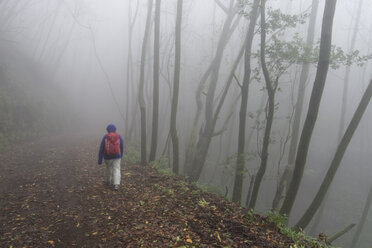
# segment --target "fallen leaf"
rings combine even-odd
[[[219,241],[222,242],[221,239],[221,238],[218,232],[216,230],[216,234]]]

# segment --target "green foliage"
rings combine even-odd
[[[161,173],[167,175],[173,175],[172,169],[169,166],[169,158],[164,156],[163,157],[159,157],[157,160],[153,161],[150,165],[154,167]]]
[[[292,248],[313,247],[325,248],[329,247],[331,247],[324,244],[319,243],[317,240],[311,237],[307,236],[302,232],[297,232],[287,226],[287,217],[279,214],[279,213],[269,211],[267,214],[267,218],[271,223],[275,224],[278,229],[279,229],[281,233],[287,236],[292,239],[295,243],[296,244],[289,246]]]
[[[236,166],[236,162],[238,154],[236,153],[233,154],[226,158],[227,159],[222,162],[223,168],[225,174],[235,175],[236,171],[235,172]],[[256,158],[257,156],[256,152],[252,151],[251,152],[247,152],[241,155],[242,156],[244,156],[244,160],[245,162],[250,161]],[[248,169],[244,168],[243,170],[238,172],[239,173],[243,175],[243,176],[247,174],[250,175],[250,173]]]
[[[298,15],[292,15],[283,13],[280,9],[276,9],[268,8],[267,15],[268,17],[266,23],[266,29],[268,34],[276,32],[280,32],[289,28],[293,28],[297,25],[306,23],[306,20],[310,13],[302,13]],[[252,8],[252,1],[246,0],[239,0],[239,4],[240,14],[248,19],[250,17],[250,13]]]
[[[304,13],[297,15],[291,15],[282,13],[281,9],[276,9],[268,8],[267,14],[268,18],[266,22],[266,27],[265,27],[268,34],[270,34],[276,32],[280,32],[285,30],[289,28],[294,28],[299,24],[305,24],[306,20],[309,15],[308,13]]]
[[[198,204],[199,206],[204,207],[209,206],[210,203],[208,202],[202,197],[199,201]]]
[[[253,222],[254,220],[254,210],[253,209],[249,209],[247,215],[247,217],[246,217],[249,222]]]
[[[42,110],[37,102],[30,99],[30,98],[26,92],[16,85],[4,83],[5,84],[0,85],[0,146],[3,146],[7,144],[32,137],[39,134],[41,130],[45,129],[44,123],[42,121]],[[9,77],[1,80],[10,81]]]
[[[48,84],[48,87],[46,87],[47,80],[41,76],[41,72],[35,69],[30,71],[25,68],[17,68],[17,74],[13,68],[3,66],[0,70],[0,146],[36,137],[50,134],[52,132],[62,131],[66,130],[69,126],[74,124],[76,114],[75,110],[64,97],[63,92],[57,86]]]
[[[134,164],[139,162],[140,160],[140,152],[138,148],[134,147],[128,147],[127,151],[123,154],[123,159],[126,163],[130,164]]]
[[[283,215],[281,215],[277,213],[269,211],[267,214],[268,220],[276,225],[279,229],[284,228],[286,227],[287,219],[287,217]]]
[[[196,186],[202,190],[202,191],[211,193],[221,195],[221,189],[217,186],[209,184],[203,184],[197,183]]]
[[[360,67],[364,65],[368,61],[372,59],[372,54],[360,55],[360,50],[354,50],[347,54],[342,48],[334,45],[333,44],[331,48],[330,61],[330,67],[333,69],[337,69],[341,66],[348,66],[355,65]],[[315,64],[318,62],[319,54],[319,40],[314,48],[304,48],[306,49],[297,62],[302,63],[310,63]]]
[[[265,29],[268,36],[265,49],[267,66],[270,72],[271,80],[273,82],[287,71],[292,65],[297,64],[310,63],[314,64],[318,62],[319,52],[319,42],[313,47],[308,47],[303,39],[298,33],[294,33],[292,36],[288,35],[291,29],[304,24],[309,16],[309,13],[305,12],[298,15],[291,15],[283,13],[280,9],[267,8],[267,17]],[[361,55],[358,50],[352,51],[348,54],[343,51],[342,48],[336,46],[332,46],[330,61],[330,66],[332,69],[336,69],[343,65],[348,66],[354,64],[358,66],[363,66],[368,60],[372,59],[372,54],[365,55]],[[251,1],[243,0],[239,0],[240,13],[246,17],[249,17],[252,5]],[[260,70],[257,68],[253,70],[253,77],[256,81],[260,82]],[[259,50],[252,55],[259,60],[260,52]]]

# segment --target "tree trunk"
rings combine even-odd
[[[339,130],[339,139],[341,139],[345,128],[345,117],[347,109],[348,91],[350,72],[350,66],[346,66],[345,77],[344,75],[343,93],[341,109],[340,129]],[[356,40],[357,35],[359,30],[358,30],[361,13],[362,10],[363,0],[359,0],[358,11],[357,9],[356,19],[355,23],[351,42],[349,52],[352,52],[355,46]]]
[[[294,118],[292,126],[292,132],[287,165],[280,179],[279,185],[276,192],[272,205],[272,209],[275,210],[279,209],[280,200],[282,199],[283,193],[287,187],[290,181],[293,172],[293,168],[294,160],[296,155],[296,151],[298,140],[298,136],[300,128],[301,119],[303,106],[303,102],[305,95],[306,81],[307,81],[310,68],[310,63],[303,64],[300,76],[300,82],[299,82],[297,99],[295,109]],[[319,0],[313,0],[311,14],[308,28],[306,45],[307,49],[307,53],[310,51],[313,45],[315,27],[318,7],[319,5]]]
[[[268,93],[268,103],[266,119],[266,123],[261,154],[261,161],[259,169],[255,178],[254,184],[251,197],[248,207],[254,210],[257,199],[259,190],[264,174],[266,170],[268,157],[268,150],[270,139],[271,130],[274,116],[275,100],[275,94],[276,88],[278,84],[278,78],[275,80],[274,85],[270,78],[269,72],[266,66],[265,56],[266,36],[265,8],[266,4],[266,0],[261,0],[261,40],[260,53],[261,65],[263,72],[265,80],[267,93]]]
[[[363,212],[358,225],[351,243],[351,246],[349,247],[353,248],[357,246],[358,242],[360,236],[365,223],[367,219],[368,213],[370,209],[372,198],[372,185],[371,185],[365,205]]]
[[[232,34],[236,28],[239,21],[239,17],[233,24],[233,20],[237,12],[237,6],[233,4],[235,0],[230,0],[230,7],[227,13],[227,17],[224,23],[222,31],[218,42],[215,56],[212,61],[210,65],[204,74],[200,82],[197,90],[196,95],[197,110],[195,115],[193,124],[191,137],[189,143],[187,147],[186,155],[185,164],[186,173],[190,176],[194,173],[195,162],[197,155],[197,150],[196,145],[200,143],[201,137],[198,142],[197,141],[197,133],[199,120],[203,109],[202,96],[205,85],[209,77],[211,77],[211,84],[217,80],[220,66],[222,60],[222,56],[225,48]],[[198,159],[198,164],[202,163],[201,167],[205,164],[201,160],[205,160],[202,155],[201,159]],[[211,119],[208,119],[208,127],[210,124]],[[207,117],[210,117],[211,112]],[[210,92],[211,88],[207,91]]]
[[[327,192],[338,169],[343,157],[345,152],[354,133],[357,128],[364,113],[372,96],[372,80],[371,80],[364,94],[344,135],[338,147],[330,166],[324,179],[314,199],[309,207],[303,216],[294,228],[299,229],[304,229],[308,224],[319,207],[324,197]]]
[[[150,162],[155,160],[156,156],[157,146],[158,126],[159,104],[159,56],[160,44],[159,46],[160,38],[160,16],[161,0],[156,0],[155,11],[154,39],[154,55],[153,78],[153,99],[152,132],[151,147],[149,159]]]
[[[144,84],[146,55],[147,51],[146,52],[147,46],[147,41],[149,37],[151,20],[152,8],[153,2],[152,0],[148,0],[148,7],[146,23],[145,30],[144,39],[143,39],[141,55],[140,78],[138,96],[138,100],[140,108],[141,118],[141,164],[144,165],[147,163],[146,156],[146,148],[147,144],[146,137],[146,105],[144,97]]]
[[[175,174],[179,174],[179,143],[176,125],[177,113],[178,102],[179,92],[180,72],[181,50],[181,40],[182,14],[183,0],[178,0],[177,5],[176,27],[175,28],[175,61],[174,80],[173,93],[171,109],[171,118],[170,129],[172,141],[173,149],[173,171]]]
[[[239,118],[238,150],[237,157],[236,167],[235,172],[235,177],[233,191],[232,201],[239,203],[241,202],[242,189],[243,181],[243,174],[245,162],[245,139],[247,107],[248,99],[249,87],[251,72],[251,55],[252,45],[256,23],[258,15],[259,0],[255,0],[253,4],[252,9],[250,14],[250,18],[249,27],[247,33],[245,49],[245,55],[244,62],[245,60],[244,76],[243,83],[241,89],[241,104]]]
[[[255,176],[253,174],[250,178],[250,182],[246,198],[245,206],[248,207],[251,197],[254,183]]]
[[[139,2],[137,0],[137,5],[135,14],[133,20],[132,19],[132,5],[131,7],[132,0],[127,3],[129,4],[128,9],[128,52],[127,63],[126,74],[127,72],[126,79],[127,86],[126,91],[126,107],[125,130],[125,136],[127,140],[128,143],[131,142],[132,132],[131,126],[129,120],[130,119],[132,119],[132,121],[135,121],[135,116],[130,113],[131,101],[132,100],[130,96],[135,96],[134,92],[132,92],[131,91],[131,86],[133,83],[133,68],[132,45],[132,38],[133,30],[136,20]],[[134,112],[138,112],[135,110],[137,106],[135,102],[132,107],[134,110]],[[133,91],[134,91],[134,87],[133,86]],[[128,117],[131,116],[131,118]]]
[[[216,111],[211,115],[213,116],[208,127],[206,126],[200,135],[197,146],[197,150],[193,162],[190,167],[191,168],[190,173],[190,179],[194,181],[198,180],[201,174],[206,158],[208,152],[209,146],[213,137],[216,136],[215,131],[215,127],[219,114],[227,95],[229,89],[233,80],[234,75],[243,54],[245,46],[245,42],[240,49],[234,63],[227,80],[226,85],[223,91],[222,97],[220,99]]]
[[[228,41],[236,27],[241,17],[237,17],[237,18],[232,26],[230,25],[234,17],[237,13],[238,7],[232,3],[235,1],[230,1],[230,7],[228,12],[228,16],[226,21],[223,30],[221,34],[221,38],[216,51],[216,55],[214,60],[210,78],[210,84],[206,96],[205,124],[201,131],[194,156],[189,170],[190,174],[190,179],[196,181],[198,180],[200,176],[204,166],[211,141],[214,135],[214,131],[216,120],[218,116],[217,112],[218,111],[214,112],[214,102],[215,92],[218,81],[219,71],[223,55],[224,49]],[[230,83],[233,77],[230,77]]]
[[[46,37],[41,48],[41,50],[40,52],[37,60],[41,60],[44,54],[49,40],[52,32],[54,30],[57,17],[59,13],[59,11],[61,7],[62,2],[58,1],[57,4],[57,8],[56,6],[55,12],[56,14],[54,15]]]
[[[341,230],[328,238],[328,242],[330,243],[334,242],[334,241],[348,232],[355,226],[354,222],[353,224],[351,224]]]
[[[286,197],[280,210],[281,214],[289,215],[294,203],[304,171],[309,147],[313,131],[317,118],[321,99],[328,71],[332,37],[332,32],[333,22],[337,0],[327,0],[325,6],[322,27],[320,46],[320,52],[317,72],[311,96],[307,115],[299,143],[297,155],[296,154],[295,166],[292,178]]]

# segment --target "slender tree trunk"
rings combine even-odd
[[[67,39],[64,44],[61,50],[58,55],[53,64],[53,66],[51,70],[51,74],[54,79],[55,77],[57,72],[60,66],[61,61],[63,57],[64,54],[65,56],[65,52],[67,48],[70,43],[71,37],[76,25],[76,21],[75,23],[74,21],[71,27],[67,36],[66,35]]]
[[[330,243],[334,242],[334,241],[348,232],[355,226],[354,222],[353,224],[351,224],[341,230],[328,238],[328,242]]]
[[[246,198],[245,206],[248,207],[251,197],[254,184],[254,181],[255,177],[253,174],[250,178],[250,182]]]
[[[18,7],[21,2],[19,1],[9,1],[12,2],[11,6],[6,9],[8,10],[4,13],[2,13],[2,16],[0,24],[1,29],[4,30],[14,18],[15,17],[16,11]]]
[[[196,157],[200,157],[198,164],[203,163],[202,160],[206,161],[203,156],[197,155],[198,149],[195,147],[202,142],[198,142],[202,139],[200,137],[197,143],[197,133],[200,116],[202,112],[203,107],[202,98],[204,88],[207,81],[210,76],[210,80],[211,84],[218,79],[218,75],[223,53],[226,46],[232,34],[236,28],[239,22],[240,18],[237,18],[233,24],[233,20],[237,12],[237,6],[233,4],[235,0],[230,0],[230,7],[227,13],[227,17],[224,23],[222,31],[218,42],[215,56],[212,61],[210,65],[204,74],[200,82],[196,93],[196,97],[197,109],[194,119],[191,137],[188,145],[186,150],[186,154],[185,165],[186,172],[190,177],[194,173],[194,169]],[[210,125],[210,118],[207,125]],[[209,115],[214,113],[210,113],[207,117],[212,117]],[[211,88],[207,91],[209,92]]]
[[[152,9],[153,2],[152,0],[148,0],[148,7],[144,38],[142,45],[141,59],[140,74],[140,78],[138,96],[138,100],[140,108],[141,118],[141,164],[144,165],[147,163],[146,156],[146,148],[147,144],[146,137],[146,105],[144,97],[145,68],[147,43],[149,36],[150,32],[150,28]]]
[[[126,113],[125,130],[125,137],[127,140],[127,142],[130,142],[129,133],[129,125],[130,108],[130,90],[132,67],[132,38],[132,31],[131,27],[132,21],[132,5],[131,7],[132,0],[127,3],[129,4],[128,9],[128,53],[126,71],[126,108],[125,115]]]
[[[177,116],[178,100],[179,93],[180,73],[181,49],[181,38],[182,18],[182,14],[183,0],[177,0],[177,14],[176,18],[175,37],[175,61],[174,80],[173,93],[171,109],[171,118],[170,129],[172,141],[173,149],[173,171],[175,174],[179,174],[179,143],[176,125]]]
[[[215,132],[215,126],[221,109],[223,105],[227,95],[229,89],[233,80],[236,68],[237,68],[243,54],[245,46],[244,42],[239,51],[237,58],[236,58],[227,80],[226,85],[221,98],[214,113],[212,113],[212,119],[208,125],[204,128],[201,134],[197,145],[197,149],[193,164],[191,166],[192,169],[190,175],[191,180],[196,181],[198,180],[201,174],[212,138],[217,135]],[[219,134],[222,132],[218,132]]]
[[[245,162],[245,139],[247,107],[248,99],[249,87],[251,72],[251,54],[252,46],[254,35],[255,28],[258,15],[259,1],[261,0],[255,0],[253,4],[252,9],[250,15],[250,21],[246,39],[244,64],[245,63],[243,83],[241,89],[241,102],[239,118],[238,150],[237,157],[236,167],[235,172],[235,177],[233,191],[232,201],[239,203],[241,202],[242,189],[243,181],[243,174]]]
[[[312,236],[316,236],[317,234],[317,230],[318,226],[320,223],[322,219],[325,209],[325,204],[327,200],[327,195],[324,200],[323,200],[321,205],[319,209],[315,214],[316,214],[312,224],[311,228],[309,228],[308,234]]]
[[[301,120],[303,105],[303,103],[305,96],[306,81],[307,81],[310,68],[310,63],[303,64],[300,76],[297,99],[295,109],[294,118],[292,126],[292,135],[289,149],[288,158],[288,162],[282,175],[273,201],[272,208],[273,210],[277,210],[279,207],[279,203],[283,196],[283,193],[288,185],[293,172],[293,165],[295,161],[296,151],[297,146]],[[313,0],[311,14],[308,28],[306,45],[308,54],[310,52],[313,45],[315,27],[317,14],[318,12],[319,0]]]
[[[137,3],[136,10],[132,21],[132,4],[131,6],[132,1],[128,1],[129,4],[128,9],[128,52],[126,74],[126,81],[127,85],[126,90],[126,108],[125,131],[125,136],[127,139],[127,143],[131,142],[131,139],[133,131],[131,127],[133,127],[134,126],[129,123],[130,118],[134,123],[135,121],[135,116],[130,113],[131,105],[131,100],[135,99],[130,97],[136,95],[131,90],[131,86],[133,83],[133,68],[132,45],[132,38],[133,30],[136,20],[138,9],[139,4],[138,0]],[[135,102],[132,107],[135,110],[131,110],[136,113],[137,104]],[[134,87],[133,86],[133,90],[134,92]]]
[[[304,229],[308,224],[319,207],[327,192],[338,169],[343,157],[346,150],[354,133],[357,128],[364,113],[367,107],[372,96],[372,78],[360,102],[348,127],[343,136],[332,161],[330,166],[324,179],[314,199],[309,207],[305,213],[294,228],[299,229],[299,228]]]
[[[295,166],[292,178],[286,197],[280,210],[281,214],[289,215],[293,206],[297,194],[302,178],[306,162],[309,146],[314,128],[317,118],[321,99],[328,71],[332,37],[332,32],[333,22],[337,0],[328,0],[325,4],[323,19],[320,46],[320,52],[317,72],[311,96],[307,115],[299,143],[298,149],[295,162]]]
[[[205,113],[206,119],[206,128],[210,128],[209,127],[213,120],[215,91],[216,90],[219,74],[219,72],[223,55],[224,49],[223,49],[226,45],[228,41],[228,38],[223,34],[229,34],[230,30],[230,25],[228,25],[224,26],[225,30],[222,31],[222,41],[217,48],[216,55],[216,60],[212,69],[210,82],[206,97],[206,109]],[[230,8],[230,12],[228,16],[228,19],[230,19],[227,23],[231,23],[233,19],[237,12],[237,6],[233,6],[233,1],[231,1]]]
[[[339,139],[341,139],[345,128],[345,117],[347,109],[348,91],[350,72],[351,67],[347,65],[344,78],[343,93],[341,109],[340,129],[339,130]],[[358,11],[357,9],[356,19],[355,23],[349,52],[352,52],[355,46],[357,34],[358,34],[358,30],[361,13],[362,10],[363,0],[359,0]]]
[[[210,84],[206,96],[205,124],[201,131],[199,139],[197,145],[196,151],[189,170],[190,174],[190,179],[194,181],[198,180],[200,176],[204,166],[211,141],[214,134],[214,130],[216,122],[217,115],[214,111],[214,104],[215,92],[218,81],[219,71],[223,55],[224,49],[228,41],[236,27],[241,17],[238,17],[232,26],[228,25],[224,25],[224,28],[221,35],[221,39],[217,47],[215,59],[213,65],[210,80]],[[231,23],[238,10],[237,5],[232,4],[235,1],[230,1],[230,6],[227,19],[225,23]]]
[[[265,56],[266,36],[265,8],[266,4],[266,0],[261,0],[261,42],[260,53],[261,65],[263,72],[265,80],[267,93],[268,93],[268,103],[266,119],[266,123],[261,154],[261,161],[259,169],[255,178],[252,194],[248,207],[249,208],[254,209],[258,196],[259,189],[267,166],[268,154],[268,149],[269,147],[271,130],[274,116],[275,100],[275,93],[279,78],[277,78],[273,86],[273,83],[270,78],[269,72],[266,66]]]
[[[199,123],[200,116],[203,108],[202,97],[202,93],[204,89],[205,83],[208,78],[210,75],[211,69],[213,65],[213,61],[209,67],[203,75],[198,87],[195,97],[197,108],[194,118],[191,133],[191,135],[187,145],[186,151],[185,162],[184,166],[187,175],[191,175],[191,166],[193,158],[195,154],[195,149],[197,138],[197,130]]]
[[[371,184],[366,202],[364,207],[363,212],[358,225],[351,243],[351,246],[349,247],[353,248],[357,246],[362,230],[367,219],[368,214],[370,209],[372,198],[372,186]]]
[[[44,41],[43,46],[40,48],[42,49],[39,55],[38,60],[40,61],[45,51],[50,37],[53,29],[55,28],[55,24],[57,17],[59,13],[59,8],[60,10],[61,4],[63,2],[58,1],[57,4],[57,6],[55,10],[56,13],[55,14],[53,17],[53,19],[50,26],[45,40]]]
[[[152,132],[151,147],[149,161],[154,161],[156,157],[157,145],[158,128],[159,106],[159,57],[160,43],[159,45],[160,39],[160,16],[161,0],[156,0],[155,13],[154,37],[154,57],[153,80],[154,85],[153,92],[153,107]]]

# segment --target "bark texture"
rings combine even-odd
[[[182,14],[183,0],[178,0],[177,5],[176,27],[175,28],[175,63],[174,78],[173,93],[171,109],[171,117],[170,130],[173,148],[173,171],[175,174],[179,174],[179,143],[176,124],[177,117],[178,99],[179,95],[180,73],[181,49],[181,40]]]
[[[138,96],[138,100],[140,108],[141,120],[141,164],[144,165],[148,162],[146,157],[147,151],[146,146],[147,148],[146,129],[146,105],[144,97],[145,70],[147,43],[149,37],[152,11],[153,0],[148,0],[148,8],[146,21],[145,32],[144,37],[142,43],[141,60],[140,71],[140,78]]]
[[[295,166],[292,178],[286,197],[280,210],[281,214],[289,215],[293,206],[303,175],[310,143],[314,127],[317,119],[320,103],[322,96],[329,67],[329,62],[331,47],[333,22],[337,0],[328,0],[325,4],[322,26],[320,46],[320,53],[316,76],[309,104],[308,112],[304,124],[299,143],[295,162]]]
[[[238,149],[234,183],[232,201],[239,203],[241,203],[244,167],[245,165],[245,142],[246,120],[248,99],[249,87],[250,80],[251,74],[251,57],[252,45],[257,18],[258,16],[259,0],[255,0],[253,4],[252,9],[250,14],[249,27],[247,32],[246,39],[244,63],[244,76],[243,83],[241,87],[241,103],[239,117]]]
[[[295,226],[296,229],[304,229],[308,224],[321,204],[329,188],[338,169],[347,148],[354,133],[357,128],[364,113],[367,107],[372,96],[372,80],[371,80],[358,106],[348,127],[339,144],[336,152],[330,166],[324,179],[314,199],[309,207],[305,213],[299,221]]]

